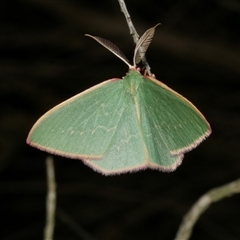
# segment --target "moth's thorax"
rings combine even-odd
[[[124,83],[127,87],[131,89],[131,93],[132,92],[137,89],[138,89],[141,84],[143,83],[144,79],[143,75],[139,72],[138,71],[133,69],[134,70],[130,69],[126,76],[123,79]]]

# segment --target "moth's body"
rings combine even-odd
[[[187,100],[183,97],[152,77],[143,76],[140,72],[135,69],[130,69],[127,75],[122,79],[110,79],[83,92],[60,104],[48,112],[39,119],[33,127],[28,137],[27,142],[33,146],[52,153],[76,159],[81,159],[92,168],[105,174],[111,174],[137,170],[144,168],[153,168],[165,171],[172,171],[181,163],[184,153],[195,147],[205,138],[209,135],[209,126],[202,114]],[[188,131],[189,127],[191,130],[191,124],[196,126],[194,131]],[[182,111],[178,110],[182,107]]]

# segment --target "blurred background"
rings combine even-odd
[[[240,159],[239,155],[240,139],[240,90],[239,86],[240,68],[240,2],[236,0],[147,0],[131,0],[125,1],[139,35],[161,21],[161,25],[156,30],[155,36],[147,52],[147,58],[153,72],[157,78],[193,102],[207,118],[213,129],[213,134],[196,149],[186,154],[182,164],[174,173],[165,173],[149,170],[136,173],[110,177],[106,177],[95,172],[79,161],[54,156],[57,184],[57,205],[55,239],[102,239],[106,240],[147,239],[173,239],[184,215],[198,198],[208,190],[239,178],[240,174]],[[25,142],[28,132],[37,119],[48,110],[62,101],[94,85],[113,77],[123,77],[128,70],[126,65],[112,54],[91,39],[84,37],[85,33],[103,37],[115,43],[132,62],[134,44],[117,0],[112,1],[102,0],[50,0],[1,0],[0,5],[1,26],[0,45],[0,94],[1,104],[0,127],[0,217],[1,225],[0,238],[5,240],[30,239],[42,239],[45,220],[46,175],[45,160],[48,154],[28,146]],[[240,196],[236,195],[215,204],[203,214],[194,229],[192,239],[240,239]]]

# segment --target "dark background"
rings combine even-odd
[[[136,173],[110,177],[103,176],[91,170],[80,161],[54,157],[58,192],[55,239],[90,239],[90,235],[96,239],[125,239],[173,239],[183,216],[200,196],[212,188],[234,180],[240,176],[240,161],[239,157],[240,137],[240,92],[239,88],[240,66],[240,37],[239,33],[240,17],[240,2],[236,0],[185,0],[159,1],[127,0],[126,4],[139,34],[161,21],[147,55],[152,71],[160,80],[189,99],[201,110],[212,126],[213,134],[194,151],[187,153],[181,166],[174,173],[165,173],[148,170]],[[46,192],[45,153],[26,145],[25,140],[31,127],[38,118],[48,110],[62,101],[94,85],[110,78],[124,76],[128,69],[124,63],[91,39],[84,37],[85,33],[101,36],[114,42],[132,60],[134,45],[124,18],[117,1],[98,0],[94,1],[82,0],[28,0],[16,1],[2,0],[0,4],[1,29],[0,48],[0,94],[1,104],[0,127],[1,134],[0,141],[0,238],[8,240],[23,239],[42,239],[45,220],[45,202]],[[240,233],[240,196],[237,195],[215,204],[202,215],[194,230],[192,239],[240,239]]]

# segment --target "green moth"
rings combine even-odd
[[[201,143],[211,132],[210,125],[197,108],[185,98],[146,72],[142,72],[136,65],[143,59],[154,34],[157,25],[145,32],[136,45],[133,60],[133,66],[129,64],[128,60],[114,44],[102,38],[88,35],[112,52],[129,66],[129,70],[126,76],[121,79],[115,78],[105,81],[61,103],[43,115],[33,126],[27,138],[27,143],[36,148],[55,154],[74,159],[80,159],[87,165],[97,171],[106,175],[117,174],[136,171],[148,168],[164,171],[174,171],[181,163],[185,153],[191,150]]]

